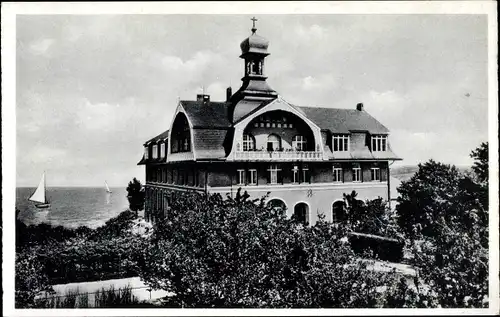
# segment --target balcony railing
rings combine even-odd
[[[237,160],[292,160],[315,161],[323,160],[323,153],[320,151],[240,151],[234,153],[234,159]]]

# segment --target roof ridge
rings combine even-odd
[[[204,101],[192,100],[179,100],[181,103],[184,102],[201,103]],[[228,102],[226,101],[214,101],[210,100],[209,103],[222,104],[228,104]]]
[[[348,108],[336,108],[321,106],[301,106],[293,105],[300,108],[318,109],[326,109],[343,110],[353,110],[357,111],[359,110]]]

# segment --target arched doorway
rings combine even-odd
[[[285,211],[287,208],[287,207],[284,201],[280,199],[276,198],[273,198],[267,202],[267,206],[268,206],[274,209],[279,209],[279,208]]]
[[[295,204],[293,218],[296,222],[301,223],[304,225],[308,225],[309,223],[309,207],[306,203],[302,202]]]
[[[346,220],[347,216],[346,210],[346,206],[345,202],[341,200],[336,200],[332,205],[332,222],[336,223],[341,222]]]

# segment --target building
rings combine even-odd
[[[328,221],[336,221],[342,218],[343,194],[356,190],[359,199],[390,198],[390,180],[389,163],[400,159],[393,153],[388,139],[389,131],[386,127],[366,112],[361,103],[354,105],[352,109],[343,109],[296,106],[286,101],[266,82],[265,60],[268,55],[268,40],[256,34],[255,24],[251,35],[240,44],[244,64],[244,75],[240,89],[233,94],[231,88],[227,89],[225,101],[211,101],[209,95],[197,95],[196,100],[179,100],[172,123],[168,130],[149,140],[144,145],[144,156],[138,164],[146,167],[146,196],[145,215],[147,220],[154,220],[165,211],[168,200],[167,192],[171,190],[190,190],[234,195],[239,188],[249,193],[252,197],[259,198],[270,192],[269,203],[287,207],[287,216],[293,216],[305,223],[315,223],[319,213],[323,213]]]

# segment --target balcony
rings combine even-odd
[[[294,161],[298,160],[303,161],[319,161],[323,160],[323,152],[319,151],[240,151],[234,153],[234,160],[246,160],[267,161],[271,160],[282,161]]]

